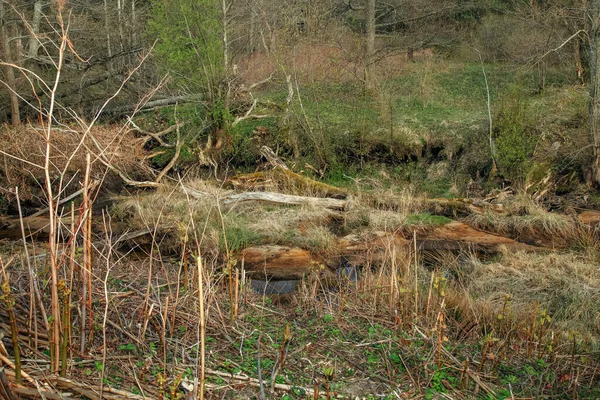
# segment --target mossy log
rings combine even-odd
[[[345,198],[349,195],[346,190],[335,187],[312,179],[294,172],[288,169],[278,166],[272,170],[268,171],[237,175],[229,179],[228,182],[234,189],[241,190],[254,190],[277,191],[289,194],[302,195],[306,195],[318,197],[329,197],[341,199]]]
[[[26,237],[33,237],[40,239],[48,236],[50,225],[49,218],[46,216],[32,216],[23,218],[23,223],[25,230]],[[21,239],[22,235],[20,222],[19,218],[13,218],[2,216],[0,216],[0,239],[4,238],[15,239]],[[66,225],[70,225],[70,217],[61,217],[61,222]]]
[[[481,214],[487,211],[500,213],[504,212],[504,208],[502,204],[489,203],[479,199],[461,198],[448,199],[444,198],[423,198],[414,200],[419,204],[420,211],[452,218],[462,217],[474,214]],[[393,197],[377,196],[373,195],[365,197],[367,203],[374,208],[385,209],[399,211],[406,207],[405,201]]]

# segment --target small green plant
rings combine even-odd
[[[511,180],[524,178],[528,171],[528,166],[537,141],[536,122],[535,111],[526,104],[523,89],[518,86],[514,86],[500,102],[500,109],[496,116],[494,129],[496,156],[499,170],[502,175]]]
[[[119,350],[123,351],[127,351],[131,352],[135,350],[135,346],[131,343],[126,343],[128,344],[121,345],[119,346]]]

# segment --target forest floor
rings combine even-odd
[[[203,181],[189,181],[184,186],[204,195],[195,199],[175,187],[113,200],[109,213],[95,217],[92,323],[83,323],[80,274],[81,248],[75,248],[75,265],[65,261],[60,268],[71,294],[63,303],[71,310],[65,378],[50,374],[48,335],[38,306],[31,307],[31,277],[21,243],[4,238],[1,258],[13,291],[2,303],[3,361],[10,367],[14,354],[6,299],[14,301],[23,369],[30,377],[9,386],[24,397],[69,398],[192,398],[188,390],[200,376],[201,333],[197,254],[202,256],[203,305],[206,316],[204,355],[206,398],[533,398],[597,398],[600,379],[600,281],[598,273],[600,246],[597,229],[600,214],[593,211],[549,212],[527,194],[499,190],[481,199],[434,199],[395,188],[381,192],[355,191],[347,196],[348,206],[335,210],[309,204],[297,206],[254,202],[223,205],[218,201],[232,191]],[[27,248],[45,308],[49,313],[49,281],[44,244],[32,241]],[[252,289],[251,280],[297,279],[293,292],[266,296]],[[289,180],[278,184],[279,192],[298,194]],[[5,369],[9,381],[14,382],[14,369]],[[248,190],[236,179],[237,193]],[[252,263],[249,249],[260,254]]]
[[[0,299],[0,397],[60,399],[198,399],[196,383],[204,378],[205,398],[383,398],[479,398],[483,399],[600,398],[600,196],[582,183],[588,138],[585,123],[587,90],[559,71],[548,70],[546,89],[539,91],[532,71],[504,65],[486,65],[497,132],[529,132],[539,139],[530,150],[516,154],[537,172],[510,189],[502,181],[482,179],[489,166],[486,95],[481,65],[425,59],[417,63],[404,63],[378,82],[376,93],[367,93],[356,79],[323,83],[299,72],[291,126],[286,133],[277,117],[242,121],[231,133],[231,150],[223,158],[236,160],[238,172],[255,170],[261,146],[287,147],[286,165],[296,173],[262,165],[257,172],[214,179],[169,179],[156,190],[124,190],[121,178],[108,174],[101,194],[121,193],[95,201],[91,238],[73,240],[72,224],[81,225],[88,217],[77,198],[73,212],[68,202],[60,208],[58,267],[62,365],[52,365],[51,268],[48,253],[48,220],[44,213],[35,217],[0,216],[0,255],[4,295]],[[150,157],[141,132],[101,125],[91,130],[116,168],[132,179],[147,180],[173,156],[173,147],[152,149],[160,156]],[[32,163],[5,158],[1,187],[20,187],[26,215],[40,198],[36,165],[42,165],[46,142],[35,127],[27,127],[28,141],[10,128],[0,132],[6,150]],[[71,163],[73,183],[85,168],[85,155],[77,135],[57,130],[56,170]],[[174,110],[160,110],[136,122],[144,128],[168,129]],[[289,89],[275,83],[256,94],[263,104],[284,104]],[[16,348],[20,349],[23,378],[17,381]],[[297,159],[289,148],[295,139],[305,155]],[[84,266],[89,245],[92,256],[90,282]],[[507,150],[525,148],[532,143],[509,143]],[[14,208],[1,197],[0,213]],[[23,245],[21,222],[27,238]]]

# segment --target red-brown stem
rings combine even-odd
[[[91,338],[91,328],[92,322],[90,313],[88,311],[90,304],[88,298],[92,295],[89,293],[91,290],[91,243],[89,243],[90,234],[89,230],[91,225],[87,222],[91,220],[90,197],[90,173],[91,157],[89,153],[86,156],[86,169],[84,181],[83,202],[81,210],[83,245],[83,267],[81,271],[82,292],[81,297],[81,316],[82,320],[81,327],[81,331],[80,352],[85,353],[87,348],[86,329]],[[89,315],[90,321],[87,321]]]
[[[29,330],[34,332],[34,339],[33,343],[34,349],[38,349],[38,340],[37,317],[37,310],[35,298],[35,279],[33,270],[31,264],[27,244],[23,220],[18,187],[15,187],[15,193],[17,202],[20,224],[21,232],[26,260],[30,279],[30,302],[29,325]]]
[[[13,342],[15,365],[15,378],[18,384],[21,382],[21,366],[20,349],[18,339],[18,330],[13,307],[14,307],[14,300],[11,292],[9,278],[4,268],[4,264],[2,264],[2,268],[4,276],[4,283],[2,284],[3,298],[5,302],[10,323],[12,343]]]
[[[62,377],[66,376],[67,368],[67,359],[69,344],[70,310],[69,297],[70,299],[70,291],[65,282],[61,280],[60,286],[62,305],[62,313],[63,329],[61,341],[60,352],[60,361],[61,359],[60,374]]]
[[[199,310],[200,318],[199,325],[200,331],[200,368],[199,375],[200,373],[199,382],[199,400],[204,400],[204,392],[205,370],[205,326],[204,303],[204,292],[202,266],[202,260],[200,256],[198,256],[197,261],[198,283],[198,292]]]

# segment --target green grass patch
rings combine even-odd
[[[406,225],[414,225],[439,226],[443,226],[453,221],[446,217],[442,216],[434,215],[427,213],[419,213],[417,214],[411,214],[407,216],[406,221]]]

